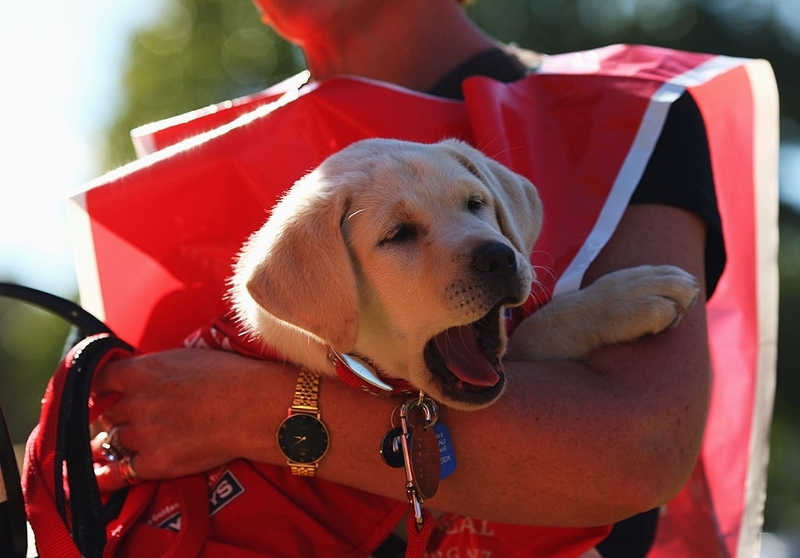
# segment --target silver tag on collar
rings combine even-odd
[[[342,353],[337,352],[336,355],[341,361],[351,372],[364,381],[369,384],[384,391],[393,392],[393,387],[379,379],[373,368],[368,364],[358,357]]]

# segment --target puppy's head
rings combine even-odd
[[[464,410],[490,405],[501,393],[504,382],[501,360],[506,341],[502,318],[503,308],[524,303],[534,276],[528,258],[541,225],[541,203],[531,183],[463,143],[453,140],[427,145],[391,140],[364,140],[338,152],[295,185],[273,211],[267,223],[247,243],[236,266],[232,294],[237,311],[245,323],[290,360],[317,368],[324,367],[327,348],[361,357],[385,376],[405,380],[443,403]]]

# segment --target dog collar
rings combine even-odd
[[[336,352],[331,349],[328,356],[335,367],[337,375],[343,382],[351,387],[358,388],[378,396],[407,395],[415,393],[413,387],[405,381],[399,380],[389,380],[385,381],[379,377],[372,367],[358,357]]]

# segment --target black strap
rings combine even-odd
[[[108,326],[74,302],[39,290],[11,283],[0,282],[0,296],[6,297],[29,303],[55,314],[79,329],[81,337],[103,334],[84,341],[70,364],[59,409],[59,421],[57,437],[56,464],[65,464],[68,475],[70,513],[67,514],[62,466],[55,467],[56,505],[66,524],[68,515],[71,520],[73,538],[83,557],[101,556],[105,541],[105,523],[111,510],[104,510],[95,478],[90,445],[88,399],[94,370],[108,351],[120,348],[132,352],[131,347],[115,336]],[[0,407],[0,464],[8,500],[0,508],[0,555],[14,558],[27,556],[27,536],[26,517],[19,473],[11,439]]]
[[[2,469],[2,482],[6,492],[7,501],[0,504],[0,556],[8,556],[12,558],[25,558],[27,550],[27,538],[26,517],[18,467],[12,442],[4,415],[0,407],[0,469]]]
[[[114,334],[107,325],[90,313],[74,302],[46,292],[16,284],[4,282],[0,282],[0,296],[11,298],[32,304],[50,312],[79,328],[83,337],[100,333]]]
[[[60,403],[55,462],[55,476],[56,502],[62,517],[67,517],[65,510],[66,495],[64,493],[63,468],[57,464],[65,463],[68,475],[69,499],[72,536],[83,557],[100,557],[106,542],[104,512],[99,490],[95,477],[90,442],[88,401],[93,373],[110,350],[120,349],[131,351],[131,347],[116,337],[106,334],[85,339],[78,347],[69,366]]]

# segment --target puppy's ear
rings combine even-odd
[[[342,352],[352,349],[358,332],[358,305],[356,279],[340,226],[348,204],[344,193],[337,193],[335,189],[320,188],[320,182],[326,178],[316,170],[299,181],[274,208],[270,217],[263,227],[252,236],[243,249],[236,267],[233,291],[235,305],[240,314],[255,311],[265,311],[270,317],[305,331]],[[260,306],[260,310],[243,308],[248,302],[242,303],[245,288],[250,297]]]
[[[441,143],[453,150],[464,165],[489,187],[495,197],[497,218],[503,234],[513,243],[515,248],[522,253],[530,253],[541,229],[543,214],[542,204],[534,185],[526,178],[514,172],[463,142],[456,140],[447,140]]]

